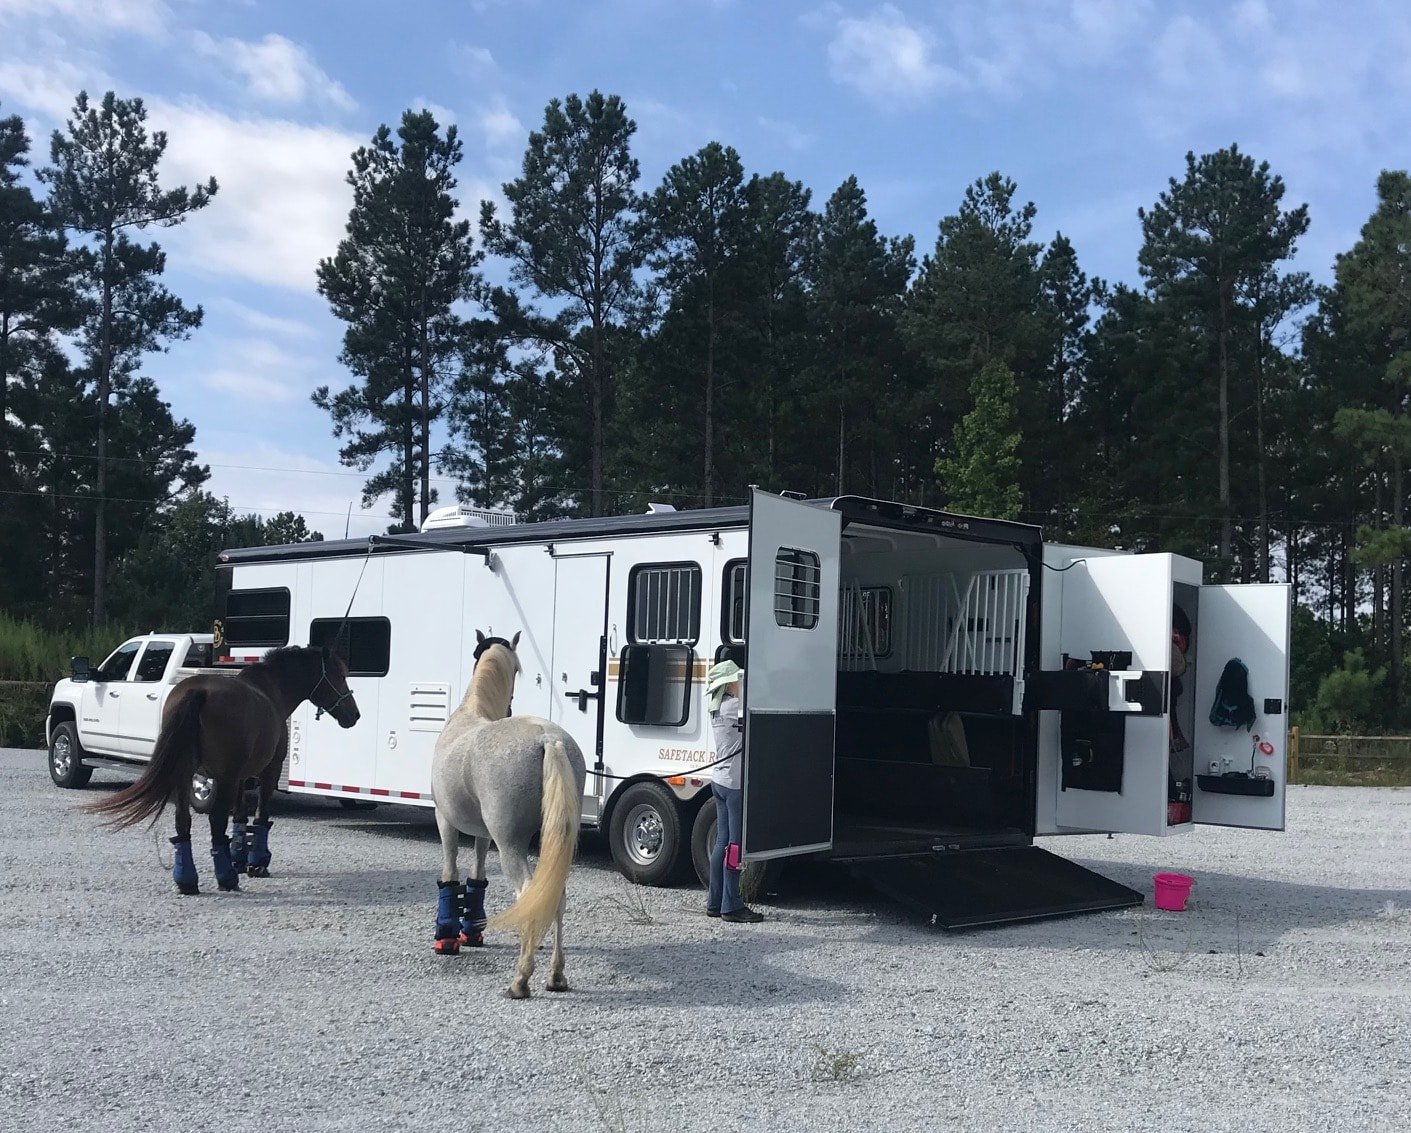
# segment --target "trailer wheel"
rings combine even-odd
[[[650,885],[666,885],[675,876],[691,848],[684,835],[681,811],[673,794],[658,783],[642,782],[629,786],[613,808],[609,826],[609,843],[614,862],[621,873],[634,883]]]
[[[91,778],[94,769],[83,763],[83,750],[73,723],[65,720],[54,727],[50,744],[48,758],[49,772],[54,783],[61,788],[71,789],[85,787]]]
[[[716,833],[716,801],[712,795],[703,805],[697,815],[693,826],[691,844],[692,862],[697,877],[702,887],[709,888],[709,858]],[[776,859],[747,863],[741,874],[741,895],[748,904],[776,889],[783,871],[783,863]]]
[[[213,802],[216,786],[215,780],[199,772],[193,772],[191,799],[191,809],[198,814],[209,814]]]

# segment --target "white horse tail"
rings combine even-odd
[[[531,952],[536,949],[555,920],[564,897],[568,875],[576,852],[581,822],[581,797],[562,739],[546,735],[544,742],[543,780],[539,858],[531,880],[510,908],[492,919],[489,928],[506,926],[518,931],[522,948]]]

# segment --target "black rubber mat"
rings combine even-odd
[[[1143,895],[1081,866],[1033,846],[919,854],[852,863],[851,871],[888,897],[946,929],[967,929],[1142,905]]]

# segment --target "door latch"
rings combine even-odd
[[[587,712],[587,702],[590,700],[601,701],[602,697],[601,690],[580,689],[566,694],[569,699],[576,699],[581,712]]]

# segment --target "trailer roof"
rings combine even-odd
[[[718,530],[748,526],[749,506],[733,506],[670,512],[556,520],[483,527],[450,527],[395,536],[396,544],[373,544],[371,551],[378,554],[482,549],[524,543],[545,543],[629,535]],[[800,501],[841,512],[846,521],[1006,542],[1039,543],[1040,528],[1026,524],[958,515],[922,507],[855,496]],[[217,561],[222,565],[358,556],[369,553],[369,538],[362,538],[222,550]]]

